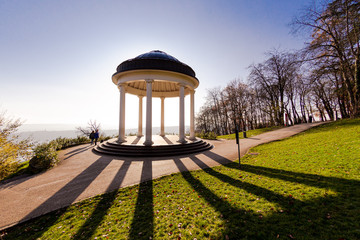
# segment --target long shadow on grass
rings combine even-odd
[[[228,164],[234,162],[230,160],[229,159],[215,153],[211,151],[205,151],[207,152],[202,153],[206,156],[219,163],[220,164]]]
[[[152,161],[150,160],[146,161],[146,159],[143,163],[141,178],[139,186],[138,195],[136,204],[133,218],[130,230],[129,239],[153,239],[154,224],[153,203],[153,192],[152,169]]]
[[[93,163],[82,172],[78,175],[39,206],[22,219],[21,222],[31,219],[57,209],[61,209],[53,213],[48,214],[46,218],[40,218],[40,221],[35,232],[31,231],[27,231],[19,236],[17,236],[17,239],[35,239],[41,237],[61,216],[65,212],[69,205],[73,203],[75,200],[95,179],[108,165],[111,161],[111,159],[101,157]]]
[[[280,205],[284,209],[289,213],[292,209],[292,208],[301,206],[303,203],[302,201],[287,197],[283,195],[274,192],[265,188],[257,186],[253,184],[242,181],[216,171],[208,166],[198,158],[195,156],[191,156],[192,161],[195,163],[207,173],[217,178],[221,181],[229,184],[235,187],[240,188],[248,192],[263,198],[270,202],[274,202]]]
[[[225,222],[234,222],[231,218],[232,214],[235,212],[239,212],[239,209],[237,209],[231,206],[231,204],[219,197],[215,194],[209,189],[199,180],[193,177],[186,167],[182,162],[180,158],[175,158],[173,159],[177,167],[181,173],[183,177],[198,194],[202,197],[218,212],[220,212],[222,217]],[[244,236],[238,235],[239,239],[240,238]],[[225,240],[225,235],[221,238]],[[243,223],[239,223],[239,225],[243,225]]]
[[[246,172],[250,172],[255,174],[277,179],[289,182],[297,183],[320,188],[330,188],[340,193],[345,191],[344,187],[346,186],[352,188],[360,188],[360,181],[340,178],[334,177],[330,177],[313,174],[302,173],[290,171],[271,168],[266,167],[256,166],[245,164],[241,164],[241,170]],[[238,163],[231,163],[224,166],[227,167],[235,169],[238,169]]]
[[[90,239],[90,238],[100,224],[106,214],[113,204],[118,192],[116,189],[115,191],[108,193],[102,195],[100,200],[95,209],[91,215],[81,227],[73,237],[73,239]],[[119,188],[128,170],[131,163],[130,161],[125,161],[114,177],[111,183],[107,189],[106,192]]]
[[[252,173],[289,182],[307,185],[309,186],[326,189],[331,189],[335,191],[340,194],[348,195],[350,191],[360,193],[360,181],[356,180],[325,176],[314,174],[301,173],[297,172],[290,171],[271,168],[259,166],[255,166],[246,164],[242,164],[241,169],[243,171]],[[232,163],[224,166],[232,168],[237,168],[236,163]]]
[[[203,185],[200,181],[192,177],[191,173],[181,173],[184,177],[199,194],[217,211],[221,213],[225,216],[226,224],[225,234],[235,239],[241,239],[243,233],[247,238],[256,239],[272,239],[280,237],[285,239],[297,237],[304,239],[360,239],[360,231],[357,230],[360,222],[360,205],[358,201],[360,194],[360,181],[293,172],[249,165],[242,165],[240,170],[236,162],[225,165],[227,167],[233,168],[240,171],[250,172],[260,176],[275,178],[281,181],[286,181],[298,184],[302,184],[325,189],[329,188],[336,191],[337,195],[327,195],[326,191],[320,196],[302,201],[292,197],[279,194],[267,189],[234,178],[210,168],[197,157],[190,157],[194,162],[207,173],[217,178],[224,183],[224,188],[228,184],[244,190],[281,206],[281,211],[274,211],[269,213],[264,217],[252,211],[245,211],[232,206]],[[185,171],[185,167],[179,159],[174,160],[181,171]]]

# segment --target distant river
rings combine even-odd
[[[68,138],[75,138],[80,135],[79,131],[75,130],[71,130],[51,131],[43,130],[39,131],[20,131],[17,133],[20,137],[20,139],[25,139],[29,137],[33,139],[34,141],[38,143],[42,143],[53,140],[59,137]],[[118,135],[118,130],[114,129],[109,129],[111,130],[102,130],[99,132],[103,135],[108,136],[114,136]],[[178,134],[178,127],[165,127],[165,130],[166,134]],[[137,133],[137,129],[127,129],[125,132],[126,135],[132,134],[136,134]],[[159,134],[160,132],[160,128],[158,127],[153,127],[152,131],[154,135],[155,134]],[[189,127],[186,127],[186,131],[189,131]],[[143,129],[144,134],[146,129]]]

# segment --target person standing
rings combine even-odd
[[[99,133],[97,128],[94,134],[95,144],[96,146],[97,144],[98,139],[99,137]]]
[[[91,145],[92,145],[95,137],[95,133],[96,132],[92,131],[89,136],[89,137],[91,141]]]

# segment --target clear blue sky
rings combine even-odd
[[[207,89],[224,85],[236,78],[247,79],[249,64],[263,62],[265,52],[275,48],[286,50],[302,48],[305,38],[291,36],[289,25],[293,16],[304,7],[310,4],[313,0],[239,0],[235,1],[191,0],[178,1],[172,0],[149,1],[101,0],[61,0],[55,1],[21,0],[0,0],[0,110],[7,110],[8,115],[24,120],[27,124],[44,123],[59,123],[84,125],[91,119],[96,120],[106,126],[118,126],[119,104],[119,95],[117,87],[111,82],[111,76],[121,62],[152,50],[162,50],[192,67],[195,71],[200,82],[196,95],[196,112],[204,102]],[[137,127],[137,98],[127,95],[126,128]],[[166,125],[178,125],[177,98],[166,101]],[[161,103],[154,99],[154,126],[159,126],[160,116],[158,112]]]

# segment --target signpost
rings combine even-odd
[[[238,128],[236,125],[235,133],[236,139],[236,143],[238,146],[238,153],[239,163],[239,167],[241,167],[240,154],[240,148],[239,133]]]

